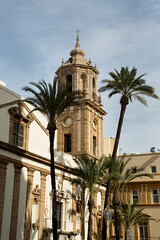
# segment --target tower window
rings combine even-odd
[[[71,134],[65,134],[64,137],[64,152],[71,152]]]
[[[72,92],[72,75],[68,75],[66,78],[66,83],[68,87],[68,91],[71,92]]]
[[[92,92],[95,92],[95,78],[93,78],[92,81]]]
[[[93,155],[96,155],[96,138],[97,137],[93,136]]]

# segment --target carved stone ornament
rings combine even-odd
[[[82,201],[78,198],[76,201],[76,209],[77,213],[80,213],[82,209]]]
[[[32,122],[33,120],[33,116],[32,118],[31,114],[26,115],[23,110],[23,105],[22,103],[18,103],[18,107],[12,107],[8,110],[11,116],[15,117],[15,118],[23,121],[24,122],[29,123],[27,122]]]
[[[100,217],[102,216],[102,210],[100,204],[98,207],[97,215]]]
[[[34,188],[32,192],[33,196],[33,201],[36,203],[38,203],[40,199],[41,195],[41,189],[39,189],[39,185],[37,184],[35,188]]]
[[[39,224],[37,223],[33,223],[32,226],[33,230],[37,230],[36,229],[38,230],[39,228]]]
[[[63,199],[66,200],[67,203],[70,198],[70,195],[66,192],[63,190],[62,191],[56,190],[56,198],[57,202],[59,202]],[[52,190],[49,194],[52,199]]]
[[[58,190],[57,188],[58,192],[62,192],[63,184],[63,178],[60,174],[57,178],[57,183],[58,181],[57,186]]]

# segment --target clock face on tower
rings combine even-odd
[[[69,127],[72,123],[72,119],[69,117],[67,117],[64,121],[64,125],[67,127]]]

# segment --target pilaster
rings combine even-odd
[[[77,232],[76,231],[76,184],[73,184],[72,187],[72,197],[73,195],[72,204],[72,215],[73,227],[73,231]]]
[[[95,193],[94,196],[94,201],[93,216],[93,234],[96,236],[98,234],[97,223],[97,193]]]
[[[24,236],[24,240],[28,240],[30,237],[31,222],[32,212],[32,197],[33,183],[33,179],[34,169],[32,168],[28,168],[28,174],[27,185],[27,189],[26,206],[26,214],[25,219]]]
[[[2,212],[3,214],[4,198],[5,192],[6,176],[6,171],[8,162],[6,162],[2,160],[0,162],[0,214],[1,212],[0,217],[0,237],[1,235],[2,220],[3,216]]]
[[[146,191],[147,185],[146,183],[143,187],[143,203],[146,204],[147,204],[147,192]]]
[[[10,240],[15,239],[16,239],[17,224],[18,218],[18,214],[19,198],[20,182],[20,178],[22,165],[18,164],[14,164],[14,183],[13,192],[12,209],[11,221],[10,232]]]
[[[82,203],[81,218],[81,223],[82,221],[81,228],[81,240],[84,240],[85,238],[85,188],[86,187],[82,186],[82,195],[81,193],[82,199]]]
[[[45,225],[45,198],[46,182],[46,177],[48,174],[44,172],[41,172],[41,197],[40,206],[39,225],[39,234],[38,239],[41,240],[43,236],[43,232]]]

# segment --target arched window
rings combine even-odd
[[[83,91],[86,91],[87,87],[87,78],[85,74],[83,74],[81,75],[82,83],[82,87]]]
[[[92,78],[92,96],[95,101],[97,101],[96,89],[96,85],[95,78]]]
[[[92,92],[95,93],[95,78],[93,78],[92,81]]]
[[[72,75],[67,75],[66,79],[66,83],[68,87],[69,92],[72,92]]]

